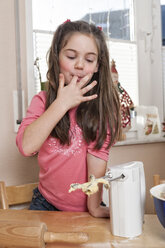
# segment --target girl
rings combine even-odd
[[[77,21],[73,22],[67,21],[58,27],[53,39],[48,58],[48,68],[47,77],[49,82],[48,91],[42,91],[34,97],[27,111],[27,115],[22,122],[18,132],[16,142],[21,153],[25,156],[30,156],[38,153],[38,163],[40,168],[39,177],[39,186],[35,190],[30,209],[52,210],[73,211],[89,211],[90,214],[96,217],[109,217],[109,209],[101,205],[102,189],[100,185],[100,191],[87,198],[83,192],[79,190],[69,193],[70,184],[75,182],[80,183],[85,183],[91,174],[97,178],[105,175],[110,146],[114,143],[118,135],[120,127],[120,110],[118,96],[114,88],[110,75],[109,56],[103,32],[97,27],[82,21]]]

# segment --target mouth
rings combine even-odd
[[[83,77],[78,77],[77,82],[80,82],[81,81]]]
[[[80,82],[84,77],[85,76],[72,75],[72,77],[76,76],[77,78],[77,82]]]

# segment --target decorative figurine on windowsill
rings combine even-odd
[[[132,100],[129,95],[124,88],[123,88],[118,80],[119,77],[118,74],[116,67],[115,61],[112,58],[111,67],[111,73],[113,82],[117,88],[119,95],[119,97],[121,105],[121,115],[122,127],[123,131],[122,133],[122,137],[120,137],[120,140],[125,140],[126,136],[125,136],[124,132],[128,131],[131,127],[131,120],[130,113],[130,109],[132,110],[134,109],[134,105]]]
[[[34,62],[34,66],[35,66],[38,72],[38,76],[39,78],[41,91],[44,90],[46,91],[47,89],[48,82],[46,81],[42,81],[41,73],[39,63],[39,57],[37,57]]]

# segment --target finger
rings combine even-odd
[[[92,89],[97,83],[97,81],[93,81],[93,82],[82,89],[82,93],[83,95]]]
[[[64,76],[61,72],[59,75],[59,88],[63,88],[64,86],[65,81]]]
[[[77,83],[78,77],[77,76],[73,76],[70,83],[75,84]]]
[[[99,96],[97,94],[93,94],[95,95],[87,96],[83,97],[82,102],[89,101],[90,101],[97,98]]]
[[[82,78],[82,79],[79,83],[80,88],[82,88],[84,86],[90,81],[92,74],[91,73],[89,74]]]

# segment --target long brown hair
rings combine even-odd
[[[113,84],[110,73],[109,54],[104,34],[99,28],[92,24],[82,21],[77,21],[73,22],[67,22],[60,25],[57,29],[54,35],[52,43],[48,55],[48,69],[47,76],[49,83],[47,94],[46,110],[56,98],[59,85],[59,75],[60,71],[59,64],[59,53],[62,48],[66,45],[70,37],[73,33],[77,32],[88,35],[94,38],[96,42],[98,51],[98,72],[94,73],[93,77],[89,83],[95,80],[97,81],[97,85],[85,95],[98,94],[97,98],[91,101],[84,102],[79,105],[76,112],[76,119],[79,126],[81,127],[84,139],[88,143],[96,141],[95,149],[100,149],[102,146],[107,136],[107,132],[109,128],[111,138],[109,144],[107,145],[107,149],[113,144],[118,137],[120,130],[120,106],[117,92]],[[69,144],[70,142],[69,133],[70,123],[68,111],[54,128],[51,133],[52,136],[58,138],[62,144]]]

